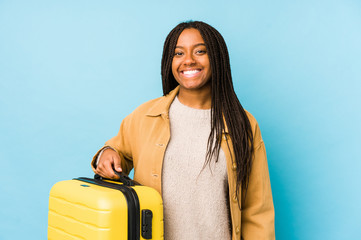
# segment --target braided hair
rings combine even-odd
[[[206,160],[204,166],[210,163],[213,155],[218,162],[218,157],[221,146],[222,135],[227,126],[235,157],[232,161],[236,164],[237,177],[236,182],[237,184],[236,193],[238,197],[240,185],[245,191],[247,191],[252,162],[253,148],[253,137],[250,123],[246,113],[239,101],[234,90],[231,73],[228,50],[225,41],[219,32],[211,26],[201,21],[189,21],[178,24],[168,35],[164,44],[161,67],[163,94],[166,95],[179,85],[172,73],[172,63],[175,49],[178,38],[184,29],[188,29],[193,28],[199,31],[205,43],[211,67],[211,132],[208,139]],[[228,147],[229,148],[228,138],[226,138]]]

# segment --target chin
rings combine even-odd
[[[182,85],[181,87],[188,90],[200,90],[204,89],[209,85],[205,85],[198,84],[194,85]]]

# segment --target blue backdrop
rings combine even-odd
[[[51,186],[58,181],[80,176],[92,176],[90,165],[91,157],[104,142],[117,133],[121,120],[141,103],[161,95],[160,62],[163,42],[169,31],[179,22],[190,19],[208,22],[220,31],[228,44],[235,87],[242,104],[258,119],[266,145],[276,214],[276,238],[282,240],[361,239],[361,191],[361,156],[361,2],[356,0],[256,1],[159,1],[102,1],[88,0],[40,1],[0,0],[0,158],[1,164],[0,205],[0,240],[27,239],[46,239],[48,196]]]

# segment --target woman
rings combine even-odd
[[[94,172],[106,178],[117,178],[112,169],[128,173],[134,166],[134,179],[140,183],[154,188],[162,194],[164,205],[165,240],[188,239],[274,239],[274,211],[265,148],[258,125],[254,117],[243,109],[234,91],[231,74],[227,47],[222,37],[217,30],[205,23],[197,21],[180,23],[171,31],[165,40],[162,59],[162,79],[164,96],[150,101],[142,105],[123,120],[118,135],[106,142],[105,146],[95,155],[92,164]]]

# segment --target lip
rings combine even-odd
[[[182,76],[189,78],[195,77],[196,76],[202,72],[202,69],[184,69],[186,70],[181,70],[180,72]]]

